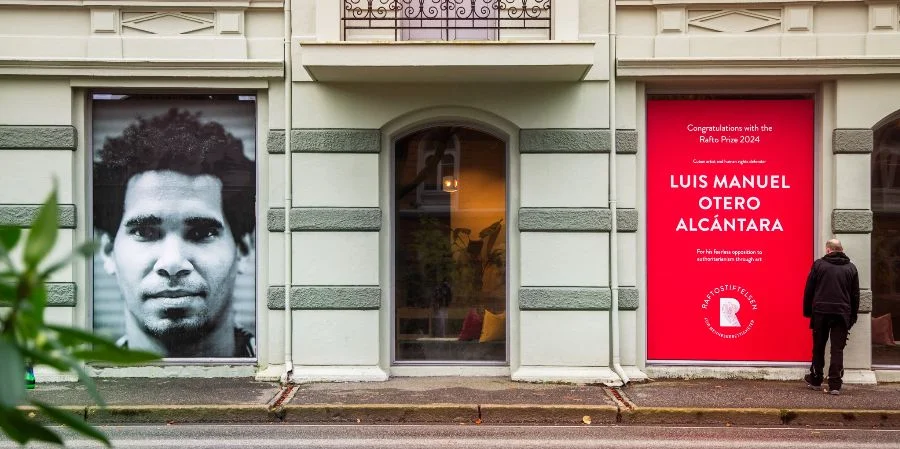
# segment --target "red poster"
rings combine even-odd
[[[800,362],[810,360],[810,331],[802,313],[802,298],[805,279],[813,259],[814,101],[801,100],[652,100],[647,103],[648,357],[650,361]]]

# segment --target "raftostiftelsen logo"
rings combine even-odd
[[[743,286],[734,284],[721,284],[710,289],[704,298],[701,307],[703,311],[703,319],[706,326],[714,335],[724,339],[738,339],[747,334],[755,325],[755,313],[758,309],[758,303],[754,298],[751,292]]]

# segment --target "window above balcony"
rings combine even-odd
[[[344,0],[341,13],[342,39],[348,41],[472,41],[551,40],[553,36],[551,0]]]
[[[322,39],[321,26],[319,40],[298,40],[294,46],[294,57],[311,80],[334,82],[540,82],[578,81],[584,78],[600,54],[592,41],[559,40],[556,29],[564,29],[564,36],[576,36],[577,21],[559,22],[562,17],[578,17],[579,3],[571,0],[553,2],[549,0],[344,0],[330,4],[330,9],[319,9],[319,24],[327,25],[329,18],[341,26],[332,33],[339,41]],[[325,7],[325,0],[316,4]]]

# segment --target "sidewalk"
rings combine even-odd
[[[30,394],[33,398],[70,409],[94,424],[127,423],[349,423],[546,424],[617,425],[641,424],[889,427],[900,428],[900,384],[846,385],[840,397],[806,389],[802,382],[722,379],[662,380],[634,383],[622,388],[546,383],[521,383],[502,378],[483,378],[438,377],[434,378],[394,378],[384,382],[354,383],[314,383],[285,386],[241,378],[103,378],[95,380],[108,408],[95,405],[81,385],[74,383],[40,383]]]

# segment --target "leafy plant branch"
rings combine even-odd
[[[58,232],[57,217],[59,212],[55,187],[40,209],[25,240],[21,261],[12,260],[12,250],[21,243],[22,229],[17,227],[0,227],[0,306],[9,309],[0,313],[0,389],[0,429],[10,438],[21,445],[33,440],[63,445],[62,439],[48,427],[27,415],[21,405],[29,404],[37,409],[44,417],[84,435],[111,446],[106,436],[78,416],[27,396],[24,381],[25,366],[45,365],[64,373],[73,371],[96,403],[105,405],[93,380],[83,367],[87,362],[106,362],[116,364],[143,363],[159,359],[157,354],[120,348],[112,341],[80,329],[49,324],[43,320],[48,301],[47,282],[51,275],[68,265],[77,257],[90,257],[97,249],[93,241],[80,245],[70,256],[51,264],[45,263],[56,242]]]

